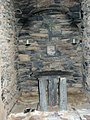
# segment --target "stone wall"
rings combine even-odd
[[[6,108],[8,114],[16,102],[16,93],[17,95],[16,87],[16,85],[20,93],[20,91],[25,91],[27,92],[34,91],[38,85],[36,78],[32,76],[35,73],[39,71],[58,70],[70,71],[73,73],[72,76],[67,77],[67,80],[69,87],[82,87],[82,79],[83,77],[83,82],[86,89],[90,91],[90,75],[89,77],[90,71],[90,54],[89,56],[90,48],[89,42],[90,34],[89,36],[90,28],[90,21],[89,23],[90,15],[90,4],[89,0],[84,0],[82,1],[82,5],[83,21],[81,22],[75,21],[77,20],[79,16],[75,19],[74,15],[72,19],[72,14],[67,13],[69,14],[66,15],[65,10],[64,12],[58,11],[60,12],[54,11],[49,11],[36,14],[28,19],[27,23],[23,25],[23,24],[18,23],[15,20],[14,12],[14,8],[13,4],[11,0],[0,0],[0,38],[1,60],[1,88],[2,90],[0,94],[2,99],[0,101],[4,103],[4,105],[5,106],[1,105]],[[80,3],[77,2],[73,0],[68,0],[68,2],[64,0],[60,3],[70,9],[69,10],[73,11],[73,6],[80,6]],[[80,9],[76,11],[75,8],[73,14],[76,15],[76,13],[74,12],[80,13],[81,11]],[[18,79],[16,83],[16,80],[16,68],[18,71]],[[37,4],[39,8],[44,4],[44,0],[41,4]],[[53,2],[58,3],[58,0],[52,0],[52,4]],[[16,30],[17,34],[15,34],[15,26],[16,28]],[[75,41],[76,43],[74,44],[71,42]],[[51,6],[51,2],[47,0],[50,4]],[[17,43],[16,40],[16,36],[17,38]],[[16,23],[16,27],[15,25],[15,21]],[[49,3],[48,6],[49,8]],[[17,20],[18,22],[18,17]],[[17,51],[18,48],[18,53]]]
[[[0,98],[0,120],[6,120],[6,115],[3,102],[1,96]],[[0,67],[0,97],[2,93],[1,84],[1,65]],[[0,51],[0,65],[1,63],[1,50]],[[1,48],[1,45],[0,47]]]
[[[14,9],[13,4],[11,0],[0,0],[0,42],[1,56],[1,60],[0,58],[1,62],[1,90],[2,88],[1,98],[4,104],[4,108],[6,109],[7,113],[8,114],[14,105],[16,101],[16,78],[15,61],[15,53],[16,49],[15,42],[15,29],[14,22],[15,24]]]
[[[39,71],[58,70],[71,71],[73,74],[67,78],[67,80],[70,86],[83,86],[81,85],[82,81],[82,57],[81,34],[78,23],[75,23],[75,19],[69,18],[71,17],[62,12],[53,11],[53,12],[48,11],[44,13],[40,13],[38,16],[37,14],[32,17],[30,17],[28,21],[28,25],[24,25],[22,28],[22,25],[18,24],[17,28],[18,48],[18,61],[17,65],[18,71],[18,89],[22,91],[31,91],[33,90],[33,86],[37,86],[37,82],[33,81],[36,79],[34,78],[30,75]],[[80,6],[80,3],[73,1],[67,3],[66,1],[65,1],[61,3],[67,6],[68,7],[69,6],[71,11],[73,11],[72,9],[74,5],[76,5]],[[76,11],[75,12],[79,13],[80,11],[80,9]],[[71,43],[75,40],[76,43],[75,44]],[[28,41],[30,44],[30,46],[27,45]],[[76,18],[77,20],[79,19],[77,18]]]
[[[85,84],[84,85],[87,90],[90,91],[90,1],[88,0],[83,0],[82,3],[83,18],[83,69],[84,67],[83,72],[83,79]]]

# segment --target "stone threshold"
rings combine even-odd
[[[69,111],[61,111],[55,112],[57,111],[50,112],[35,111],[37,110],[33,111],[35,112],[23,113],[11,114],[8,116],[8,120],[90,120],[90,109],[77,109],[73,108],[73,110]]]

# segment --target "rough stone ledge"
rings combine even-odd
[[[71,111],[67,111],[55,112],[57,111],[51,112],[46,112],[36,111],[27,113],[23,113],[11,114],[9,115],[8,120],[90,120],[90,109],[86,109],[78,110],[74,109]]]

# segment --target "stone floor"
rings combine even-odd
[[[55,112],[57,111],[53,112],[45,112],[37,111],[26,113],[11,114],[9,115],[8,120],[90,120],[90,109],[84,109],[78,110],[80,109],[75,109],[71,111],[65,111]]]
[[[68,110],[72,110],[72,108],[81,109],[90,109],[90,98],[89,100],[90,95],[88,93],[88,97],[85,93],[86,92],[81,91],[83,90],[79,88],[79,89],[74,90],[74,92],[71,88],[68,92]],[[12,113],[17,113],[22,112],[27,108],[32,108],[33,110],[33,108],[37,110],[39,110],[40,106],[38,105],[39,101],[38,95],[37,92],[32,92],[34,93],[24,93],[18,98],[17,102],[13,108],[11,112]],[[49,109],[49,111],[57,111],[59,110],[57,106],[54,107],[50,106]]]
[[[57,106],[51,107],[53,106],[49,106],[48,108],[48,112],[41,112],[39,108],[41,107],[37,107],[39,102],[38,94],[34,92],[35,93],[24,93],[20,96],[19,97],[17,101],[17,102],[12,110],[10,116],[9,114],[8,120],[90,120],[90,98],[89,100],[90,95],[88,93],[88,97],[84,91],[83,93],[83,90],[79,88],[79,89],[74,90],[74,92],[71,88],[68,92],[68,110],[66,111],[60,111]],[[28,108],[35,109],[35,111],[33,112],[24,113],[24,110]]]
[[[38,99],[39,101],[38,94],[36,93],[29,93],[31,94],[27,93],[23,93],[20,97],[19,95],[17,102],[12,110],[10,115],[9,116],[8,120],[90,120],[90,98],[89,100],[90,95],[88,93],[88,97],[81,89],[78,89],[74,91],[71,88],[69,92],[68,90],[68,111],[60,111],[57,106],[52,107],[51,105],[48,109],[48,112],[40,112],[40,107],[37,107],[39,102]],[[24,110],[28,108],[35,109],[37,109],[34,112],[24,113]]]

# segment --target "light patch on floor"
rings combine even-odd
[[[87,97],[87,95],[81,88],[77,89],[79,88],[75,89],[75,90],[73,89],[69,89],[68,92],[68,110],[72,110],[73,108],[80,109],[84,109],[82,108],[86,109],[90,109],[90,100],[88,95]],[[11,113],[15,113],[22,112],[27,108],[37,109],[40,110],[39,101],[38,93],[36,92],[31,93],[29,94],[30,93],[25,94],[27,93],[23,93],[18,99],[17,102],[11,112]],[[59,107],[57,106],[52,107],[54,106],[52,106],[50,106],[48,107],[49,111],[59,111]]]

